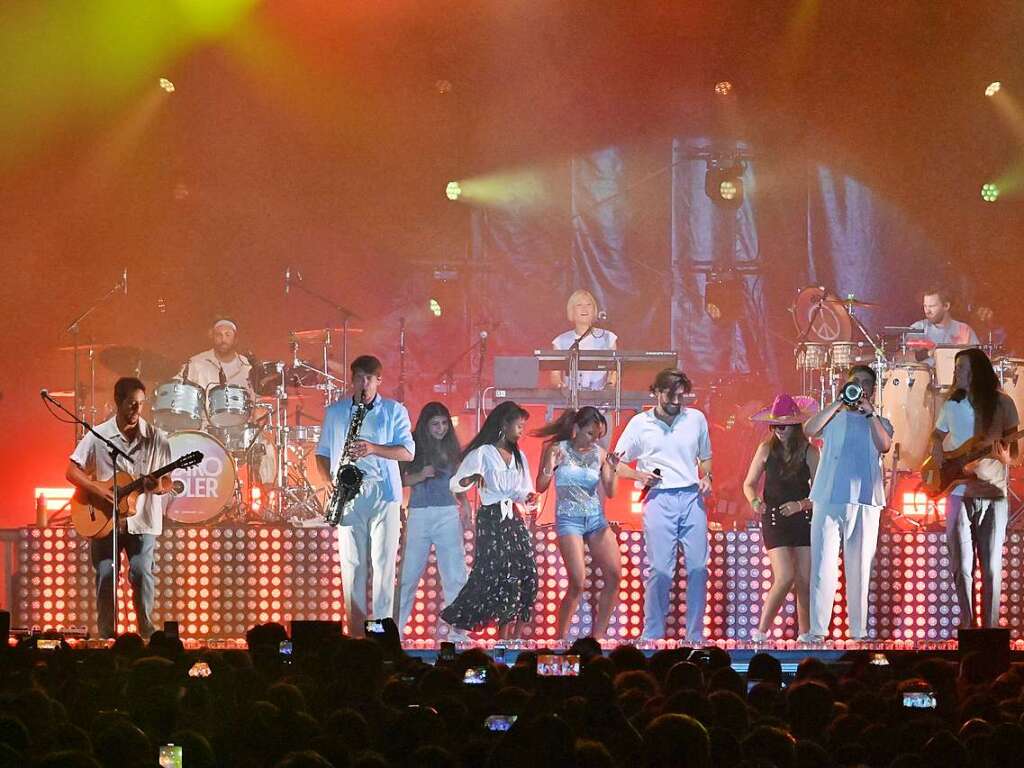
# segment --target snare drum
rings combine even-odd
[[[820,370],[827,367],[827,346],[819,343],[812,343],[808,342],[800,345],[797,352],[797,368],[800,370]]]
[[[197,465],[186,470],[178,469],[173,471],[171,475],[173,481],[180,480],[184,487],[183,491],[172,498],[165,508],[165,514],[169,519],[182,524],[195,525],[211,524],[230,508],[233,502],[236,488],[236,469],[233,459],[220,442],[212,436],[198,431],[181,431],[169,435],[172,459],[197,449],[203,453],[203,460]]]
[[[252,409],[252,398],[248,389],[241,386],[229,384],[212,386],[207,393],[207,413],[210,423],[217,427],[235,427],[244,425],[248,422]]]
[[[321,434],[321,425],[299,425],[289,427],[289,441],[291,442],[315,445],[319,442]]]
[[[168,432],[198,428],[202,423],[205,400],[203,391],[198,385],[184,381],[170,381],[159,385],[154,392],[153,397],[152,417],[155,425]]]
[[[929,453],[929,444],[935,421],[935,400],[930,368],[924,364],[908,365],[893,366],[884,371],[882,378],[882,415],[892,423],[894,430],[893,441],[899,445],[899,469],[916,472]]]

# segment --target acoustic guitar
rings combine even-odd
[[[80,536],[92,539],[103,539],[111,534],[113,523],[113,504],[106,499],[79,488],[70,501],[70,514],[72,525]],[[116,482],[118,503],[118,518],[123,520],[136,514],[136,500],[143,491],[143,478],[133,479],[128,472],[116,472],[114,479],[105,482],[106,489],[112,491]],[[177,469],[186,469],[199,464],[203,458],[203,452],[193,451],[179,458],[150,474],[154,479],[158,479]]]
[[[921,489],[931,498],[936,498],[951,491],[958,484],[975,479],[975,475],[964,468],[973,462],[990,456],[992,452],[993,442],[984,440],[979,436],[975,436],[956,449],[944,452],[942,466],[936,469],[930,455],[923,463],[921,469],[922,480]],[[1024,436],[1024,428],[1001,439],[1002,442],[1010,443]]]

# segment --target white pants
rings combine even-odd
[[[411,614],[416,594],[428,557],[431,545],[435,547],[435,553],[446,605],[450,604],[457,596],[466,582],[468,573],[463,542],[463,530],[457,506],[439,507],[416,507],[408,510],[399,592],[399,631],[403,634]]]
[[[368,481],[344,518],[344,523],[338,527],[338,540],[344,601],[349,635],[362,638],[364,631],[363,623],[367,618],[367,592],[368,574],[372,567],[372,618],[393,617],[394,605],[396,563],[400,532],[400,502],[384,501],[382,484]]]
[[[811,529],[810,634],[827,637],[838,583],[840,544],[842,544],[849,634],[853,639],[867,637],[868,593],[874,556],[877,545],[881,507],[856,504],[826,504],[814,502]]]

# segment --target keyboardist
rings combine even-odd
[[[578,289],[571,294],[567,302],[567,319],[573,324],[574,328],[563,333],[553,339],[552,344],[554,350],[568,350],[579,339],[579,348],[585,350],[609,350],[616,349],[617,337],[614,332],[593,325],[598,318],[598,309],[595,297],[588,290]],[[599,390],[615,385],[615,371],[579,371],[577,375],[578,389],[583,390]],[[554,386],[559,387],[567,385],[565,372],[553,371],[550,376]]]

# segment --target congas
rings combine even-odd
[[[181,481],[184,490],[173,497],[165,509],[165,516],[175,522],[190,525],[202,525],[214,523],[233,503],[236,487],[236,469],[232,457],[217,439],[206,433],[191,430],[172,433],[169,438],[172,458],[177,458],[193,450],[200,450],[204,456],[202,462],[192,468],[171,472],[172,481]]]
[[[967,346],[936,346],[932,352],[934,356],[935,364],[935,383],[938,388],[948,388],[952,387],[954,378],[955,356],[962,350],[971,348]]]
[[[882,415],[892,423],[894,430],[894,443],[898,444],[899,456],[898,469],[916,472],[929,453],[929,443],[935,420],[935,400],[930,367],[926,365],[908,365],[893,366],[884,371],[882,378]]]
[[[321,425],[298,425],[289,427],[289,441],[301,444],[315,446],[319,443],[321,432]]]
[[[201,426],[203,417],[205,398],[203,391],[198,385],[184,381],[169,381],[159,385],[153,393],[152,419],[155,425],[168,432],[183,430],[196,429]]]
[[[853,365],[855,357],[855,344],[851,342],[836,342],[831,345],[830,351],[831,363],[833,368],[845,371]]]
[[[217,427],[235,427],[244,425],[248,422],[252,409],[252,398],[248,388],[236,385],[223,384],[211,387],[207,394],[207,414],[210,423]]]
[[[808,342],[800,345],[797,350],[797,369],[807,371],[823,369],[827,367],[827,354],[828,348],[826,344]]]

